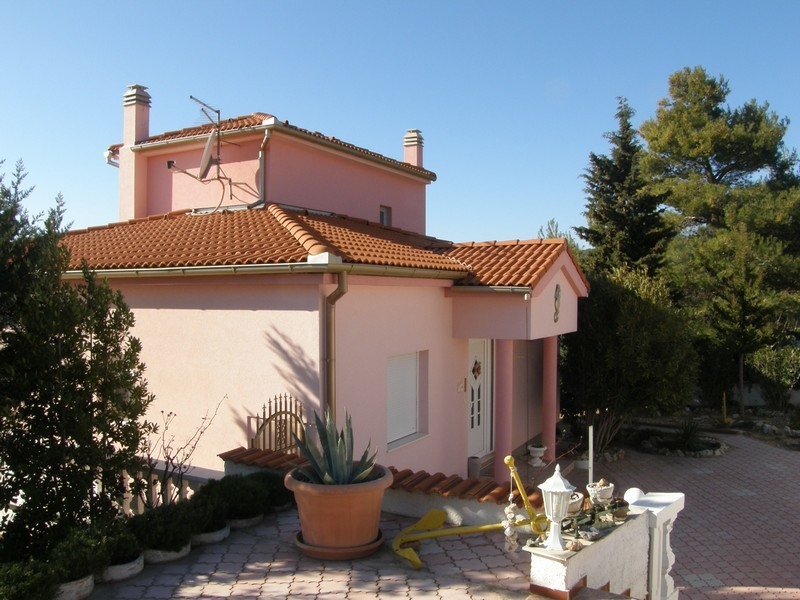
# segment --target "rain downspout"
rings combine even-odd
[[[325,330],[325,356],[326,370],[325,399],[327,406],[331,411],[335,419],[336,413],[336,379],[335,306],[339,299],[347,293],[348,289],[347,276],[347,272],[341,272],[337,274],[338,280],[337,288],[326,297]]]
[[[248,208],[252,208],[264,205],[266,200],[266,158],[267,146],[271,136],[271,132],[268,128],[264,133],[264,137],[261,144],[259,154],[259,175],[258,197],[257,201],[248,205]]]

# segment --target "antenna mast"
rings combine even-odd
[[[217,179],[220,179],[220,150],[221,142],[220,137],[221,127],[220,110],[215,108],[214,108],[201,100],[191,95],[190,94],[190,99],[201,105],[201,111],[208,120],[215,126],[216,148],[216,157]],[[201,165],[200,178],[201,179],[205,178],[205,173],[201,172],[206,168]],[[216,120],[208,113],[213,112],[216,116]],[[204,153],[204,156],[210,149],[210,144]]]

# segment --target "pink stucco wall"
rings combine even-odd
[[[200,423],[200,419],[225,397],[220,412],[192,458],[192,463],[206,468],[222,469],[217,453],[246,444],[246,417],[258,413],[262,404],[274,394],[289,392],[304,400],[310,421],[312,412],[323,404],[322,310],[325,296],[335,288],[335,277],[309,274],[198,277],[113,280],[112,284],[122,290],[137,319],[133,333],[141,339],[149,389],[157,396],[149,417],[159,422],[161,410],[178,414],[171,430],[178,440],[185,439]],[[468,369],[468,339],[452,335],[454,300],[458,300],[445,292],[449,282],[350,276],[348,292],[336,303],[337,379],[337,411],[342,421],[345,409],[351,413],[360,448],[370,439],[381,463],[398,467],[467,475],[467,397],[464,382]],[[424,434],[404,445],[387,447],[387,367],[389,357],[425,350],[428,360],[427,417]],[[541,430],[541,342],[515,341],[509,345],[513,353],[506,403],[510,401],[509,436],[502,441],[512,451]]]
[[[274,134],[269,141],[266,180],[267,201],[325,210],[378,222],[380,205],[392,206],[393,227],[425,233],[425,201],[426,185],[423,180],[350,156],[323,150],[307,142],[286,135]]]
[[[199,424],[206,411],[212,411],[221,399],[226,398],[214,423],[201,442],[191,462],[198,466],[221,470],[223,466],[216,454],[239,445],[247,445],[245,430],[247,416],[257,414],[268,397],[287,391],[318,404],[320,395],[319,290],[319,276],[294,276],[291,283],[278,276],[266,277],[247,277],[160,279],[111,282],[122,290],[137,319],[133,334],[140,338],[149,390],[157,396],[149,417],[159,422],[161,410],[177,413],[172,430],[178,441],[186,438]]]
[[[328,211],[376,222],[380,220],[380,206],[390,206],[392,211],[392,226],[421,233],[425,232],[425,180],[351,155],[335,152],[288,135],[273,131],[266,147],[264,183],[266,201]],[[217,166],[212,166],[205,180],[199,181],[196,177],[204,145],[201,141],[148,148],[121,156],[120,189],[120,220],[163,214],[176,210],[225,206],[242,206],[258,201],[261,176],[259,156],[264,139],[262,131],[254,135],[228,140],[224,138],[220,148],[221,164],[221,179],[217,179]],[[146,190],[146,194],[139,194],[139,205],[133,206],[137,188]],[[135,170],[121,163],[136,159]],[[167,168],[167,161],[174,161],[174,169]]]
[[[205,181],[199,181],[181,170],[196,176],[203,148],[202,144],[181,144],[147,151],[147,215],[164,214],[173,210],[214,207],[221,204],[225,206],[250,204],[258,199],[258,158],[260,138],[241,140],[234,144],[221,144],[222,170],[223,180],[216,180],[216,166],[212,166]],[[175,160],[175,168],[167,169],[167,160]]]
[[[397,280],[395,285],[357,285],[352,277],[350,292],[337,303],[337,360],[339,366],[337,406],[347,406],[353,416],[356,431],[371,432],[373,447],[378,450],[378,460],[384,464],[407,468],[466,474],[467,462],[466,437],[467,428],[466,393],[458,386],[466,375],[468,340],[454,339],[450,333],[451,303],[444,295],[441,283],[427,283],[420,287]],[[428,351],[428,434],[398,448],[388,450],[386,414],[387,367],[389,356]]]
[[[540,339],[577,331],[577,297],[586,295],[586,289],[568,257],[563,256],[549,272],[546,278],[537,285],[527,299],[523,293],[477,293],[451,292],[455,301],[454,308],[453,334],[460,337],[506,339]],[[556,308],[555,297],[556,285],[561,289],[557,321],[555,317]],[[490,320],[486,315],[493,315]]]

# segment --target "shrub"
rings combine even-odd
[[[706,445],[703,442],[700,435],[700,424],[690,419],[686,419],[681,425],[674,435],[675,448],[682,451],[696,452],[705,449]]]
[[[101,537],[97,530],[77,527],[71,530],[65,538],[56,544],[50,553],[48,560],[58,582],[62,583],[76,580],[103,570],[108,565],[108,560],[101,543]]]
[[[284,476],[281,472],[269,470],[261,470],[245,476],[260,483],[266,490],[268,497],[267,504],[271,507],[283,507],[293,502],[294,498],[294,494],[284,486]]]
[[[49,565],[40,561],[30,560],[26,562],[18,562],[0,563],[0,597],[4,600],[49,600],[53,597],[56,587],[56,577]]]
[[[220,502],[225,509],[225,516],[228,520],[235,519],[248,519],[259,515],[269,510],[269,495],[265,486],[259,480],[248,476],[236,475],[227,475],[221,479],[213,479],[201,488],[194,497],[203,500],[207,498],[213,498]]]
[[[131,531],[145,548],[169,551],[178,551],[190,541],[192,532],[191,526],[190,509],[187,501],[160,506],[131,517],[128,522]]]
[[[102,550],[107,557],[110,565],[116,565],[125,564],[134,560],[140,555],[143,549],[142,543],[138,539],[131,530],[128,525],[127,519],[123,518],[118,518],[111,522],[102,529],[100,533],[100,542]]]
[[[227,519],[227,511],[220,499],[211,495],[195,495],[188,502],[192,533],[195,534],[217,531],[225,527]]]

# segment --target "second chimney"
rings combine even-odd
[[[423,138],[420,130],[417,129],[407,130],[403,140],[404,144],[404,162],[411,164],[418,167],[423,167]]]

